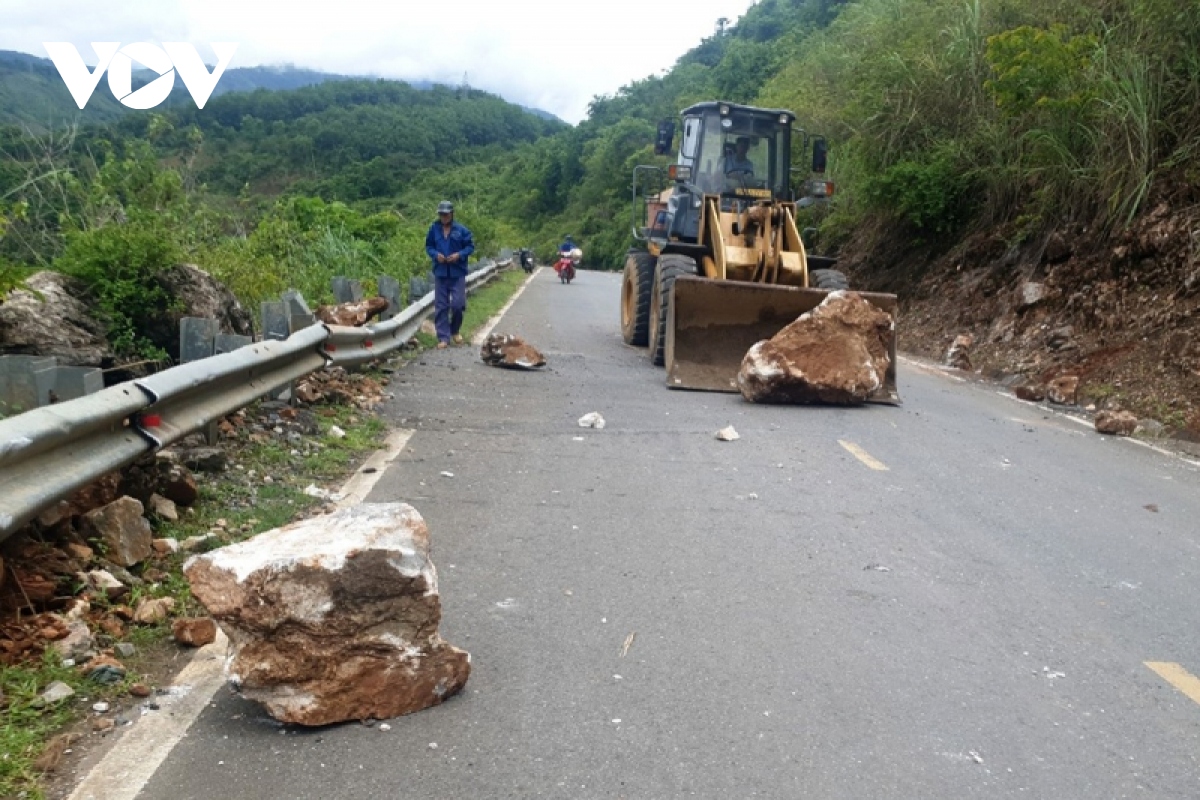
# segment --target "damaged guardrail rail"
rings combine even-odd
[[[423,296],[387,322],[361,327],[314,325],[297,331],[285,340],[255,342],[232,352],[181,365],[142,379],[122,383],[85,397],[37,409],[0,420],[0,542],[45,510],[101,477],[168,446],[264,396],[312,372],[329,367],[348,367],[366,363],[402,346],[413,337],[433,310],[433,293]],[[509,262],[493,263],[468,275],[468,291],[485,283]]]

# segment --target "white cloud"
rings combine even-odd
[[[97,0],[0,0],[0,47],[45,56],[42,41],[73,41],[88,58],[90,41],[189,41],[208,59],[213,59],[206,42],[229,41],[240,43],[231,67],[287,63],[326,71],[458,84],[466,73],[469,85],[504,95],[508,100],[546,109],[573,123],[582,118],[593,96],[612,93],[625,84],[668,69],[678,57],[713,32],[718,17],[738,18],[753,0],[612,0],[586,3],[540,2],[523,4],[469,0],[430,2],[354,0],[327,2],[253,2],[249,0],[199,0],[108,2]]]

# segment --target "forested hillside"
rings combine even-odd
[[[441,87],[423,92],[396,82],[339,81],[288,91],[233,93],[214,98],[202,112],[189,107],[125,115],[104,126],[84,125],[73,141],[59,131],[32,138],[10,129],[0,142],[0,253],[9,271],[47,264],[78,270],[102,249],[108,264],[143,226],[175,248],[144,259],[190,257],[219,273],[251,302],[288,284],[317,287],[334,262],[342,272],[422,269],[419,238],[437,199],[452,198],[489,245],[532,245],[544,255],[568,232],[582,242],[591,266],[619,269],[629,244],[631,172],[638,163],[665,163],[651,153],[656,124],[694,101],[719,99],[792,109],[802,129],[828,137],[836,196],[818,220],[820,249],[840,254],[859,282],[938,305],[945,269],[975,280],[953,304],[963,312],[937,329],[939,338],[957,324],[970,331],[1007,311],[978,303],[1024,280],[1045,280],[1070,324],[1094,329],[1128,324],[1129,294],[1144,285],[1172,291],[1198,269],[1200,222],[1171,216],[1200,205],[1200,1],[1179,0],[760,0],[737,22],[724,20],[670,69],[593,100],[588,118],[574,128],[540,119],[483,92]],[[1041,255],[1051,235],[1067,242],[1065,252],[1121,248],[1122,258],[1048,271]],[[1162,259],[1136,245],[1150,213],[1169,216],[1175,250]],[[1071,296],[1115,280],[1108,305],[1090,305]],[[0,82],[0,115],[26,107]],[[1000,271],[975,279],[974,267]]]

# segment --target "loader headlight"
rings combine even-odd
[[[789,118],[787,114],[781,114],[779,118],[779,123],[786,126],[789,122]]]
[[[719,112],[722,116],[729,115],[730,109],[728,105],[723,104],[719,106]]]

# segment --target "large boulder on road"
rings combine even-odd
[[[272,530],[252,539],[189,559],[184,568],[194,594],[230,637],[233,655],[229,665],[230,681],[248,697],[263,704],[272,716],[287,723],[314,725],[399,716],[438,704],[462,689],[470,673],[470,654],[445,642],[438,633],[441,612],[436,571],[429,557],[428,529],[417,511],[405,503],[361,505]]]
[[[81,281],[56,272],[41,271],[28,278],[22,287],[13,289],[0,302],[0,355],[30,355],[56,357],[58,365],[69,366],[107,367],[113,362],[114,354],[106,336],[105,326],[81,301],[87,294]]]
[[[804,314],[769,340],[758,342],[746,354],[738,374],[738,386],[744,398],[753,402],[858,404],[866,402],[872,393],[883,387],[890,364],[889,347],[893,329],[893,316],[872,305],[855,292],[837,291],[829,294],[818,307]]]

